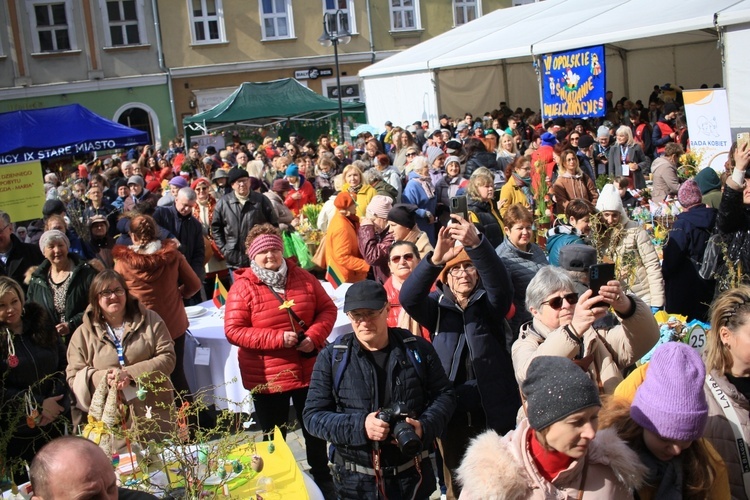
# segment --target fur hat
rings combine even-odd
[[[688,345],[680,342],[667,342],[655,351],[649,363],[644,382],[638,388],[632,403],[630,413],[632,419],[639,425],[665,439],[685,441],[692,441],[702,437],[708,418],[708,407],[703,387],[705,382],[705,367],[699,354]]]
[[[526,378],[522,385],[522,392],[526,399],[529,425],[535,430],[540,431],[572,414],[593,406],[601,406],[598,388],[592,379],[581,368],[568,358],[560,356],[536,356],[529,365]]]
[[[696,181],[692,179],[687,179],[680,187],[677,195],[679,203],[686,209],[690,208],[699,204],[702,202],[702,196],[701,191]]]

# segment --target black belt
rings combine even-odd
[[[416,459],[420,462],[429,456],[429,451],[425,450],[410,461],[398,466],[385,467],[381,467],[380,471],[380,475],[384,477],[394,477],[403,472],[416,466]],[[348,471],[374,476],[376,475],[375,469],[358,464],[344,459],[337,454],[335,462],[343,467]]]

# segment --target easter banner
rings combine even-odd
[[[547,54],[541,57],[542,72],[543,115],[545,119],[560,117],[600,117],[605,115],[605,102],[606,84],[603,46],[596,46],[569,51]]]

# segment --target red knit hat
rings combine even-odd
[[[195,179],[191,184],[190,186],[194,191],[198,185],[202,183],[205,183],[209,188],[210,186],[210,182],[207,178],[203,177],[202,177]]]
[[[248,256],[252,261],[256,255],[272,249],[283,251],[283,242],[280,236],[272,234],[263,234],[255,237],[247,251]]]

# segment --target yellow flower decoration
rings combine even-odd
[[[278,308],[280,310],[289,309],[295,305],[294,301],[295,300],[291,299],[283,302]]]

